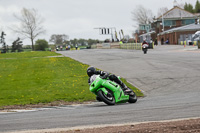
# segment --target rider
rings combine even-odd
[[[112,74],[110,76],[109,73],[102,71],[98,70],[100,71],[98,71],[97,72],[95,68],[91,66],[92,67],[88,67],[87,71],[88,77],[89,75],[88,83],[91,84],[91,80],[92,76],[96,75],[100,75],[102,79],[104,79],[109,78],[110,80],[115,82],[119,84],[121,87],[123,91],[129,93],[127,92],[131,92],[131,91],[118,77]]]
[[[142,43],[142,47],[143,45],[147,45],[148,48],[149,45],[146,41],[146,39],[144,39]]]

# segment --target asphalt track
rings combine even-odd
[[[141,51],[137,50],[106,49],[105,50],[99,49],[91,49],[72,51],[62,51],[58,52],[66,56],[109,72],[118,75],[127,79],[128,81],[144,91],[145,97],[139,99],[137,103],[133,104],[122,104],[114,106],[108,106],[103,103],[94,103],[85,105],[56,107],[50,108],[43,108],[28,112],[8,113],[0,113],[0,132],[5,132],[29,130],[33,130],[55,128],[65,128],[81,126],[86,126],[110,124],[116,124],[138,122],[168,120],[185,118],[200,117],[200,51],[196,47],[170,46],[158,46],[151,50],[145,55]]]

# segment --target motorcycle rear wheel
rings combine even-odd
[[[103,91],[99,90],[101,91],[98,91],[97,96],[98,94],[98,98],[99,96],[101,100],[108,105],[115,105],[115,99],[113,95],[111,93],[111,96],[106,95]]]

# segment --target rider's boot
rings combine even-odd
[[[122,88],[122,91],[123,89],[124,93],[128,93],[127,94],[132,92],[133,91],[129,88],[123,83],[121,84]]]
[[[119,84],[124,92],[125,93],[129,93],[133,91],[127,87],[124,83],[115,76],[113,77],[115,78],[113,78],[115,82]]]

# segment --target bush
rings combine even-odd
[[[37,51],[40,50],[38,51],[42,50],[40,51],[45,51],[45,48],[48,48],[48,42],[47,41],[43,39],[39,39],[38,41],[37,39],[35,46],[35,50]]]

